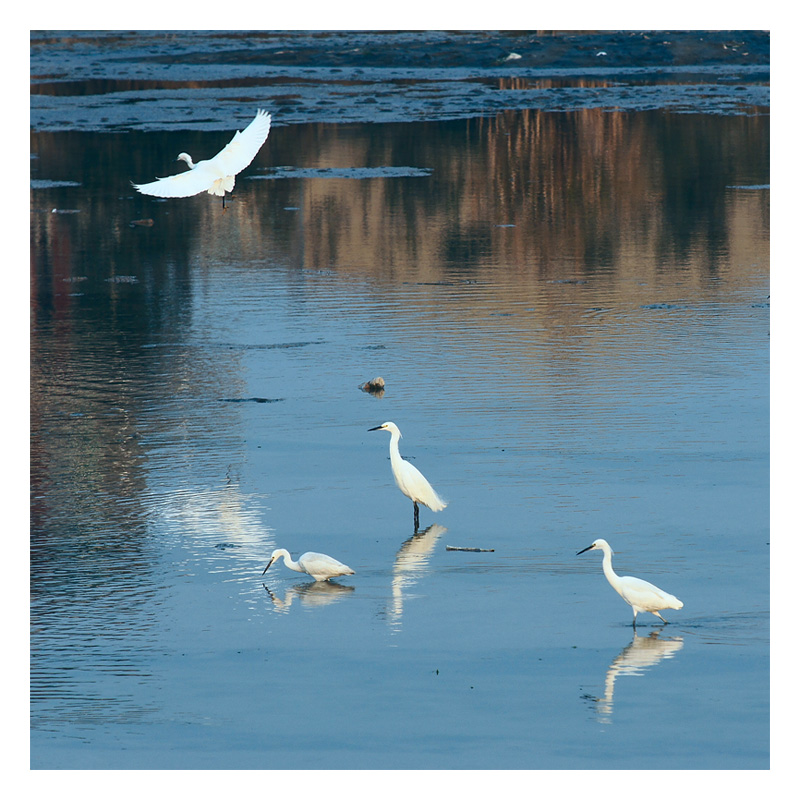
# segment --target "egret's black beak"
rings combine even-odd
[[[274,561],[274,559],[269,562],[262,573],[262,577],[270,567]]]
[[[384,429],[382,425],[379,425],[379,426],[368,429],[368,431],[372,431]]]
[[[582,550],[577,552],[576,555],[582,554],[583,553],[593,548],[593,545],[588,546],[590,547],[585,548]]]

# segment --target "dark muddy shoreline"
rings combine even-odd
[[[627,111],[663,109],[689,113],[768,114],[770,35],[764,31],[484,32],[345,32],[41,32],[31,33],[31,125],[34,130],[229,130],[233,108],[262,105],[275,113],[275,124],[422,121],[490,116],[507,109],[535,108],[556,111],[596,108]]]

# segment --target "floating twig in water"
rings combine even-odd
[[[494,548],[490,549],[471,547],[458,547],[447,545],[445,550],[452,551],[480,552],[495,552]]]
[[[280,402],[284,398],[273,398],[252,397],[248,398],[220,398],[219,402],[230,402],[234,403],[243,402],[270,403]]]

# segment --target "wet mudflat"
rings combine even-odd
[[[649,71],[620,89],[614,76],[539,75],[529,50],[505,63],[511,43],[497,42],[497,62],[433,63],[427,76],[412,64],[353,63],[352,69],[385,70],[343,87],[335,118],[324,111],[335,97],[330,71],[347,65],[287,64],[240,38],[134,39],[130,58],[110,39],[41,42],[32,48],[33,83],[32,114],[31,553],[31,763],[34,768],[759,769],[769,766],[769,364],[769,134],[767,62],[747,64],[733,33],[719,53],[738,47],[738,62],[696,64],[691,82]],[[207,195],[167,202],[136,195],[129,185],[172,172],[177,152],[212,156],[259,108],[272,111],[275,127],[253,166],[239,177],[228,209]],[[684,600],[683,610],[665,612],[669,625],[643,614],[634,633],[629,608],[605,582],[598,553],[574,554],[601,536],[613,545],[617,572],[646,578]],[[392,483],[386,433],[367,431],[390,419],[404,432],[399,448],[450,503],[437,515],[424,508],[416,535],[411,504]],[[279,564],[260,575],[275,547],[326,552],[357,571],[332,583],[315,583]],[[684,101],[703,74],[703,103],[690,108],[645,102],[647,82]],[[567,108],[520,87],[545,78],[584,102]],[[397,69],[412,69],[428,99],[402,90]],[[358,389],[377,375],[386,379],[383,395]],[[176,96],[203,119],[185,124]],[[210,87],[221,69],[231,70],[228,86]],[[469,107],[464,87],[481,86]],[[609,96],[630,104],[611,111]]]

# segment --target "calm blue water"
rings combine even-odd
[[[239,177],[229,209],[207,196],[164,202],[132,194],[129,183],[163,175],[180,149],[205,158],[228,141],[231,132],[33,132],[31,169],[31,765],[34,769],[207,768],[288,769],[762,769],[769,767],[769,129],[768,116],[527,109],[466,120],[376,124],[278,124],[251,169]],[[665,611],[669,626],[645,614],[634,633],[630,609],[605,582],[599,553],[574,554],[600,536],[612,543],[618,572],[644,577],[684,600],[683,611]],[[393,486],[386,433],[366,431],[388,419],[402,428],[401,450],[450,502],[441,514],[421,508],[421,529],[414,535],[411,503]],[[356,575],[317,585],[279,565],[261,574],[274,547],[325,552],[352,566]],[[358,385],[380,374],[387,383],[382,398],[361,392]],[[246,124],[256,101],[236,108]]]

